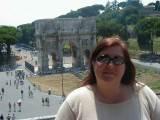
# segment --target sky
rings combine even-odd
[[[0,25],[4,25],[15,26],[15,27],[22,24],[31,23],[39,19],[52,19],[61,15],[63,15],[71,11],[72,10],[74,11],[80,8],[93,5],[95,4],[99,4],[106,5],[106,4],[108,0],[4,0],[0,0]],[[157,0],[141,0],[144,5],[148,4],[150,2],[154,2]],[[127,0],[116,0],[119,2],[125,1]],[[109,0],[111,2],[114,0]]]

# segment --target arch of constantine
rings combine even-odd
[[[38,70],[40,74],[43,74],[50,70],[49,67],[49,55],[52,60],[53,64],[51,69],[54,70],[54,69],[63,67],[64,59],[63,61],[64,51],[64,47],[65,45],[69,46],[71,53],[72,63],[71,63],[73,68],[82,68],[86,65],[87,65],[90,54],[96,44],[96,21],[94,17],[90,17],[92,18],[62,18],[50,19],[38,20],[34,22],[33,23],[33,24],[35,28],[35,34],[37,50],[39,51],[38,56]]]

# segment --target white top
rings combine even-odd
[[[82,87],[75,90],[70,94],[61,106],[57,114],[56,119],[57,120],[160,120],[160,101],[158,97],[155,94],[148,86],[137,83],[135,87],[135,92],[130,99],[127,100],[123,102],[115,104],[108,104],[98,101],[100,100],[95,99],[95,96],[93,90],[88,86]]]

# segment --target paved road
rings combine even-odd
[[[55,115],[59,107],[62,102],[62,98],[59,96],[49,95],[40,91],[36,88],[34,88],[32,84],[26,79],[24,81],[24,85],[19,85],[18,89],[16,89],[16,87],[14,84],[14,79],[15,81],[14,75],[14,71],[12,71],[12,75],[11,77],[11,73],[7,76],[5,72],[0,72],[1,79],[0,80],[0,88],[4,88],[5,90],[5,92],[2,101],[0,101],[0,113],[2,113],[5,117],[7,114],[11,114],[12,115],[14,113],[18,119],[23,118],[34,117],[48,115]],[[18,105],[16,108],[16,112],[13,111],[13,103],[15,102],[16,104],[17,105],[17,102],[19,99],[22,99],[22,106],[22,111],[20,112],[18,112]],[[50,105],[51,106],[43,106],[41,101],[43,96],[44,98],[49,97]],[[28,86],[31,86],[31,90],[33,91],[33,98],[31,97],[29,97],[28,91]],[[12,109],[10,113],[9,111],[8,103],[9,103],[10,101],[12,105]],[[21,90],[25,91],[24,92],[23,100],[22,98],[21,95]],[[8,82],[8,85],[6,85],[6,82]],[[10,86],[10,82],[11,80],[11,84]]]
[[[151,68],[155,69],[155,70],[160,72],[160,64],[158,63],[142,62],[142,61],[136,59],[132,59],[132,61],[136,64],[149,68]]]
[[[14,113],[16,117],[16,119],[21,119],[33,117],[42,116],[55,115],[62,102],[63,101],[61,96],[49,95],[46,93],[41,92],[39,89],[34,87],[27,79],[26,77],[24,80],[24,85],[19,85],[17,90],[16,85],[14,85],[15,77],[15,71],[9,71],[7,76],[6,72],[0,72],[0,92],[2,95],[1,90],[1,88],[4,88],[5,90],[2,100],[0,100],[0,114],[3,114],[5,118],[9,113],[12,117],[13,113]],[[20,60],[22,61],[18,61],[19,66],[18,69],[20,68],[25,70],[25,74],[30,75],[30,73],[24,69],[24,59]],[[42,105],[42,97],[44,98],[48,97],[50,102],[50,104],[49,106],[45,105]],[[21,112],[19,112],[19,110],[17,102],[20,98],[22,101],[22,105]],[[33,90],[33,97],[29,97],[28,90],[29,92],[29,85],[31,89],[32,92]],[[26,54],[27,52],[28,51],[24,51],[20,53],[23,55],[21,56],[26,55],[28,55],[27,58],[27,59],[31,59],[30,58],[28,54]],[[16,104],[16,112],[14,112],[13,108],[14,101]],[[9,102],[12,104],[11,112],[9,112]],[[23,99],[21,96],[21,90],[25,91],[24,92],[23,95]],[[6,84],[8,81],[8,85]],[[24,52],[26,52],[26,53],[24,54]],[[11,81],[11,86],[10,84]]]

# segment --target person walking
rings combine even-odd
[[[23,95],[24,91],[22,89],[21,91],[21,98],[23,98]]]
[[[50,101],[48,96],[47,99],[47,105],[50,106]]]
[[[42,96],[42,104],[44,107],[44,103],[45,101],[43,97]]]
[[[4,95],[5,90],[3,89],[5,88],[1,88],[2,95]]]
[[[2,113],[0,116],[0,120],[4,120],[4,117]]]
[[[6,118],[7,120],[11,120],[11,115],[9,113]]]
[[[11,120],[15,120],[16,118],[15,114],[13,112],[12,118],[11,116]]]
[[[18,111],[21,112],[21,110],[22,100],[20,98],[17,102],[19,109]]]
[[[10,112],[11,112],[11,108],[12,106],[10,102],[8,103],[9,111]]]
[[[2,101],[3,97],[0,91],[0,101]]]
[[[16,111],[16,103],[14,101],[13,107],[15,113]]]
[[[31,89],[30,84],[28,87],[29,92]]]
[[[10,87],[11,85],[11,79],[9,83],[10,83]]]
[[[45,101],[46,106],[48,106],[48,98],[46,96]]]

